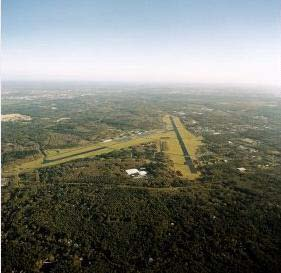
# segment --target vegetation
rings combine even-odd
[[[177,92],[168,88],[127,91],[118,91],[120,87],[99,87],[95,93],[85,87],[83,91],[59,92],[53,90],[43,91],[29,88],[30,91],[6,90],[3,99],[3,114],[16,113],[32,117],[31,121],[11,121],[2,123],[2,247],[2,272],[202,272],[279,272],[281,267],[281,187],[280,98],[264,95],[241,94],[234,92],[227,96],[218,92],[190,92],[179,87]],[[188,170],[167,113],[172,116],[198,171],[194,178],[184,174]],[[142,177],[130,177],[125,170],[132,168],[142,169],[148,173]],[[246,171],[238,171],[243,167]]]

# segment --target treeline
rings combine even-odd
[[[17,150],[19,151],[14,151],[3,153],[2,158],[2,164],[5,164],[13,162],[18,159],[24,159],[22,158],[32,157],[36,156],[40,154],[40,151],[36,150],[21,150],[23,151]]]

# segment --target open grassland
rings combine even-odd
[[[112,152],[117,150],[151,142],[156,142],[158,146],[161,143],[166,143],[166,149],[163,150],[173,162],[174,168],[176,171],[180,171],[183,176],[193,180],[198,177],[200,173],[191,173],[186,164],[183,153],[170,120],[170,116],[166,115],[163,119],[165,126],[165,130],[155,130],[149,133],[139,136],[133,136],[122,139],[117,139],[107,143],[102,142],[80,147],[63,149],[51,149],[45,151],[46,155],[47,156],[32,160],[27,161],[23,160],[9,166],[4,169],[4,173],[19,173],[39,168],[53,166],[78,159],[94,157],[100,155]],[[173,118],[181,134],[185,144],[190,152],[192,159],[195,158],[197,149],[200,144],[200,139],[188,132],[184,127],[178,118]]]

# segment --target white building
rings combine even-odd
[[[139,170],[139,175],[142,176],[148,175],[147,174],[147,172],[143,170],[141,170],[140,172]]]
[[[246,170],[246,168],[242,167],[236,169],[238,170],[242,173],[244,173]]]
[[[137,169],[127,169],[126,172],[128,175],[134,175],[139,174],[139,170]]]
[[[126,172],[128,175],[133,176],[143,176],[147,175],[147,172],[145,170],[131,169],[127,169]]]

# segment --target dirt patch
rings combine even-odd
[[[12,113],[14,114],[9,114],[1,115],[1,121],[5,122],[14,121],[30,121],[33,119],[29,116],[16,113]]]

